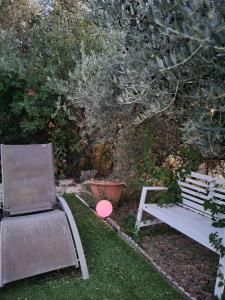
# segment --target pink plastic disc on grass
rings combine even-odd
[[[102,200],[98,202],[96,206],[96,211],[99,216],[103,218],[105,218],[109,216],[110,216],[110,213],[111,215],[113,209],[112,206],[111,202],[110,202],[107,200]]]

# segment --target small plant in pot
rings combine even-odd
[[[125,185],[120,179],[119,181],[116,173],[116,175],[112,173],[113,165],[113,147],[112,143],[97,143],[93,146],[92,153],[92,163],[93,167],[97,170],[97,175],[100,177],[97,179],[91,179],[89,182],[90,189],[96,200],[96,201],[101,200],[109,200],[115,208],[118,203],[122,193],[122,191]],[[100,178],[106,178],[108,179],[99,179]],[[110,174],[110,180],[108,178]]]

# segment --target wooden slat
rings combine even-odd
[[[181,197],[184,198],[191,200],[191,201],[199,203],[199,205],[203,205],[204,204],[204,200],[199,199],[190,195],[183,193],[181,193]]]
[[[225,185],[225,179],[217,177],[215,177],[216,183],[216,184]]]
[[[182,181],[178,181],[178,184],[183,187],[189,188],[200,192],[203,193],[207,193],[206,189],[201,188],[197,186],[190,184],[187,183]]]
[[[202,215],[206,217],[211,218],[210,211],[201,211],[195,208],[193,208],[182,203],[179,203],[179,207],[180,206],[186,209],[190,210],[195,213]]]
[[[220,200],[216,198],[214,198],[213,201],[214,202],[220,205],[224,205],[225,203],[225,202]]]
[[[208,187],[208,183],[207,185],[206,183],[199,180],[195,180],[191,178],[188,177],[184,180],[186,181],[194,184],[200,186],[204,187]]]
[[[182,204],[183,203],[184,205],[188,205],[187,206],[195,209],[206,214],[206,213],[210,214],[210,211],[206,211],[203,206],[199,204],[189,200],[183,198]]]
[[[212,246],[209,241],[209,234],[218,231],[220,237],[224,237],[224,229],[220,228],[216,228],[212,226],[211,218],[207,216],[200,213],[197,213],[183,207],[176,205],[171,207],[165,208],[158,207],[156,204],[150,204],[145,209],[148,213],[161,220],[176,229],[195,240],[200,243],[212,250],[215,251],[215,250]]]
[[[213,189],[216,191],[220,192],[225,194],[225,189],[221,188],[214,187]]]
[[[219,193],[213,192],[212,191],[212,196],[220,199],[225,199],[225,195]]]
[[[197,178],[208,182],[213,180],[215,178],[213,177],[208,175],[202,174],[196,172],[192,172],[191,175],[191,177]]]
[[[210,210],[205,210],[203,205],[203,201],[202,203],[198,202],[196,202],[196,198],[190,197],[192,196],[184,195],[182,199],[181,207],[183,203],[185,206],[188,205],[188,208],[195,211],[196,210],[203,212],[204,214],[211,215],[211,214]],[[224,205],[224,203],[220,201],[215,199],[214,202],[218,203],[216,204]],[[224,217],[225,215],[225,214],[220,214]],[[199,207],[202,206],[202,209]],[[194,201],[191,200],[195,199],[194,200]]]
[[[181,187],[181,189],[180,187],[181,191],[195,196],[200,198],[207,199],[208,199],[208,196],[201,193],[195,192],[191,190]]]
[[[181,193],[182,198],[185,198],[194,202],[198,203],[200,205],[204,205],[204,200],[199,199],[195,197],[190,196],[190,195],[183,193]],[[221,204],[219,205],[224,205],[224,202],[219,200],[215,198],[214,201],[216,203]]]

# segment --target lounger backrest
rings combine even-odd
[[[39,145],[2,145],[1,148],[2,172],[3,190],[3,210],[8,212],[11,215],[42,211],[52,209],[56,199],[56,195],[53,169],[52,148],[51,144],[43,144]]]

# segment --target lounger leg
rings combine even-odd
[[[218,299],[221,299],[224,291],[224,285],[220,286],[219,287],[219,283],[222,281],[224,281],[225,277],[225,257],[221,258],[220,258],[218,271],[217,276],[216,282],[215,286],[214,295],[218,297]]]
[[[0,288],[3,287],[2,278],[2,225],[0,222]]]
[[[84,279],[88,279],[89,277],[89,275],[85,257],[81,241],[77,227],[73,216],[68,205],[65,200],[61,197],[58,197],[60,204],[67,216],[71,229],[74,240],[76,247],[77,252],[80,265],[83,278]]]

